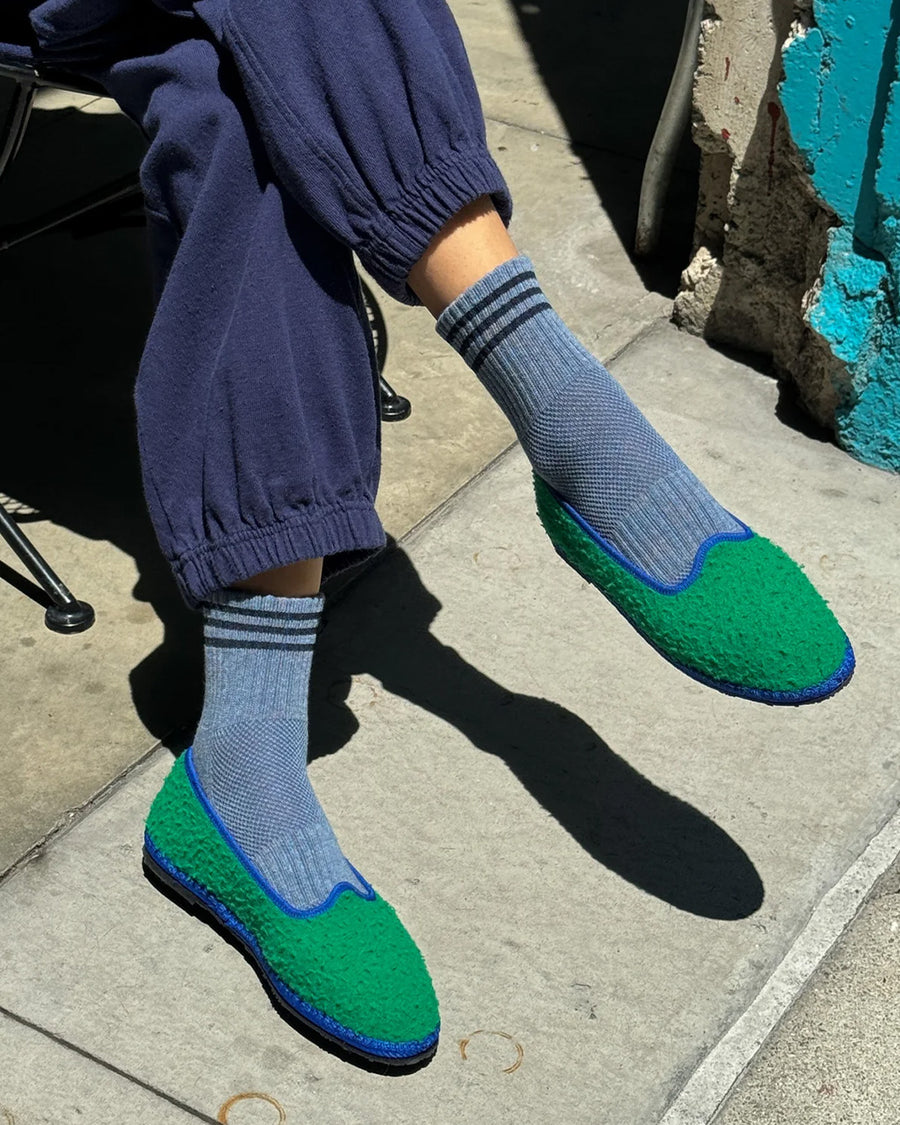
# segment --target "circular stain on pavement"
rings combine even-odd
[[[229,1123],[229,1115],[232,1109],[237,1103],[254,1100],[264,1102],[274,1107],[278,1114],[277,1125],[284,1125],[287,1119],[284,1109],[276,1099],[264,1093],[258,1092],[244,1092],[231,1097],[219,1108],[216,1120],[224,1125],[237,1125],[237,1122]]]
[[[479,1029],[459,1041],[459,1046],[462,1059],[468,1061],[468,1055],[469,1045],[476,1036],[490,1036],[500,1038],[508,1041],[512,1044],[515,1051],[515,1060],[509,1065],[501,1068],[503,1074],[511,1074],[520,1068],[524,1058],[524,1050],[521,1044],[511,1035],[505,1032]]]

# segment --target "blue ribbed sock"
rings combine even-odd
[[[314,645],[323,600],[321,596],[293,599],[224,590],[211,597],[204,608],[204,630],[206,679],[204,705],[193,748],[194,765],[212,806],[250,860],[291,905],[305,910],[320,905],[338,883],[345,882],[366,892],[344,855],[307,778],[308,692]]]
[[[536,473],[555,489],[597,531],[631,561],[661,583],[674,584],[688,576],[700,545],[713,534],[741,532],[741,524],[721,507],[643,416],[609,372],[580,344],[550,306],[538,284],[529,258],[519,257],[502,264],[463,293],[438,318],[436,331],[458,351],[507,415]]]

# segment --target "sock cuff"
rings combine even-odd
[[[239,607],[281,613],[288,615],[303,612],[315,612],[320,613],[325,601],[324,595],[320,593],[311,596],[294,598],[255,593],[228,587],[213,591],[204,598],[202,605],[205,612],[219,607]]]
[[[510,420],[521,439],[538,411],[547,406],[586,363],[592,369],[597,363],[571,333],[552,308],[535,275],[531,260],[523,255],[501,264],[460,295],[437,319],[437,332],[457,350]]]
[[[324,599],[322,595],[300,598],[286,598],[227,589],[214,592],[202,606],[204,617],[204,637],[206,645],[217,648],[276,648],[288,651],[313,649],[319,627]]]
[[[459,351],[459,345],[467,330],[483,320],[490,312],[493,306],[504,297],[514,296],[524,288],[538,285],[533,264],[527,256],[521,255],[502,263],[472,285],[447,306],[436,320],[435,328],[439,335]]]

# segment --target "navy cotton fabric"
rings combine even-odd
[[[187,601],[195,605],[213,591],[260,571],[323,554],[331,571],[383,545],[383,531],[373,506],[380,468],[377,374],[351,251],[394,298],[415,303],[405,278],[435,233],[458,209],[480,195],[491,194],[505,220],[512,209],[506,184],[486,148],[480,105],[458,30],[443,0],[158,0],[46,0],[29,11],[41,56],[99,80],[147,135],[149,146],[141,171],[160,298],[139,372],[136,397],[145,492],[158,537]]]

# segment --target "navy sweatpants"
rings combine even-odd
[[[489,193],[505,220],[512,209],[508,190],[486,147],[480,104],[459,33],[443,0],[148,0],[45,0],[29,13],[43,55],[98,79],[144,131],[150,143],[141,171],[160,295],[135,390],[145,493],[160,543],[186,599],[194,605],[215,589],[298,559],[326,556],[331,571],[381,546],[385,537],[374,507],[380,464],[377,386],[372,346],[351,251],[394,298],[413,303],[405,278],[437,230],[464,204]]]

